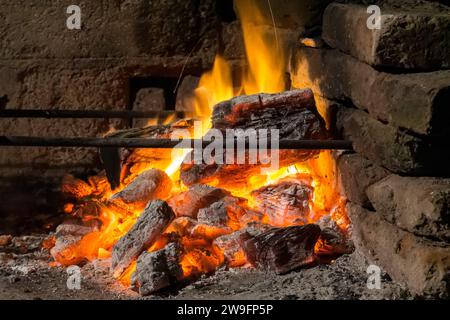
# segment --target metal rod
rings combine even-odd
[[[173,111],[169,110],[163,111],[115,111],[93,110],[52,110],[24,109],[7,109],[3,110],[0,110],[0,118],[44,118],[48,119],[57,118],[122,118],[126,119],[141,118],[149,118],[175,116],[180,119],[185,117],[185,113],[182,111]]]
[[[0,136],[0,146],[44,147],[117,147],[140,148],[165,149],[180,148],[191,148],[199,146],[205,147],[212,143],[208,141],[190,139],[178,140],[164,139],[128,138],[55,138],[40,137],[18,136]],[[302,149],[309,150],[353,150],[351,141],[343,140],[280,140],[278,149],[287,149],[298,150]],[[247,143],[245,148],[252,148]],[[269,143],[267,148],[272,148]]]

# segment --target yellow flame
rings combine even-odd
[[[256,0],[236,0],[235,3],[241,23],[242,27],[247,58],[249,65],[249,71],[243,77],[243,87],[245,94],[253,94],[262,92],[267,93],[277,93],[285,90],[285,72],[286,54],[282,48],[285,47],[279,41],[275,28],[268,28],[255,25],[255,21],[259,24],[271,25],[271,21],[269,17],[264,16]]]

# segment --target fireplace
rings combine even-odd
[[[61,29],[59,23],[69,16],[56,13],[70,4],[60,3],[26,7],[25,14],[36,16],[36,10],[56,18],[44,30],[55,37],[41,45],[22,27],[17,38],[12,30],[20,15],[14,4],[1,4],[9,18],[4,30],[10,44],[2,53],[9,63],[0,67],[1,160],[3,198],[0,209],[4,224],[0,228],[0,283],[5,287],[0,298],[135,299],[141,298],[198,299],[379,299],[449,298],[450,231],[449,227],[450,183],[447,107],[450,96],[449,8],[444,1],[375,1],[370,7],[362,1],[219,1],[104,1],[79,5],[83,22],[79,30]]]

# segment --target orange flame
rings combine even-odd
[[[209,129],[212,107],[216,104],[240,94],[275,93],[286,90],[285,75],[287,57],[274,29],[270,31],[253,25],[252,21],[263,21],[267,19],[258,9],[257,0],[235,0],[242,27],[248,64],[248,69],[242,73],[240,84],[233,83],[233,71],[229,63],[220,54],[216,57],[212,70],[203,75],[195,92],[195,117],[204,121],[201,132],[194,133],[194,138],[199,138]],[[124,188],[140,173],[151,168],[163,169],[171,178],[174,186],[173,193],[181,192],[185,187],[178,181],[179,167],[188,150],[180,150],[171,160],[159,162],[136,162],[129,170],[129,175],[117,190],[110,190],[106,177],[102,174],[89,178],[88,183],[76,180],[72,177],[65,182],[64,189],[79,200],[84,199],[95,199],[101,203],[100,214],[97,218],[101,223],[100,230],[87,234],[77,243],[67,248],[61,256],[56,258],[59,263],[67,265],[83,259],[106,259],[110,257],[113,245],[133,226],[141,212],[130,212],[122,208],[107,204],[110,197]],[[314,188],[314,196],[310,208],[313,213],[311,222],[317,221],[322,215],[330,215],[344,229],[349,225],[345,213],[345,201],[340,197],[337,182],[335,165],[331,152],[322,152],[319,156],[306,162],[300,163],[271,172],[262,177],[250,177],[246,188],[232,190],[233,195],[247,199],[249,208],[255,208],[255,202],[251,195],[252,191],[269,184],[273,184],[291,177],[300,175],[309,181]],[[163,248],[167,243],[167,234],[174,233],[180,236],[184,251],[180,263],[185,277],[213,271],[224,262],[224,253],[211,244],[214,238],[224,234],[221,230],[205,227],[197,227],[197,233],[191,233],[190,221],[178,219],[174,221],[154,244],[147,251],[154,251]],[[130,278],[136,267],[136,262],[133,262],[119,279],[122,283],[129,284]],[[242,252],[237,252],[235,259],[238,265],[244,264],[245,257]],[[68,212],[73,210],[73,204],[65,206]],[[268,217],[262,217],[262,223],[269,223]],[[237,229],[241,226],[233,225],[231,229]],[[166,119],[166,124],[174,119]]]

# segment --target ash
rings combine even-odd
[[[231,299],[236,300],[259,299],[340,299],[412,299],[405,289],[391,281],[388,276],[382,274],[381,289],[367,289],[367,264],[358,252],[340,257],[331,265],[320,265],[313,268],[297,270],[286,275],[277,275],[250,268],[228,269],[223,268],[208,276],[203,276],[194,282],[181,284],[177,287],[143,298],[133,291],[123,286],[111,278],[109,272],[110,260],[99,260],[88,263],[81,267],[81,290],[70,290],[67,286],[68,273],[65,267],[50,267],[52,259],[48,251],[41,246],[47,235],[13,237],[9,243],[0,246],[0,299],[169,299]]]

